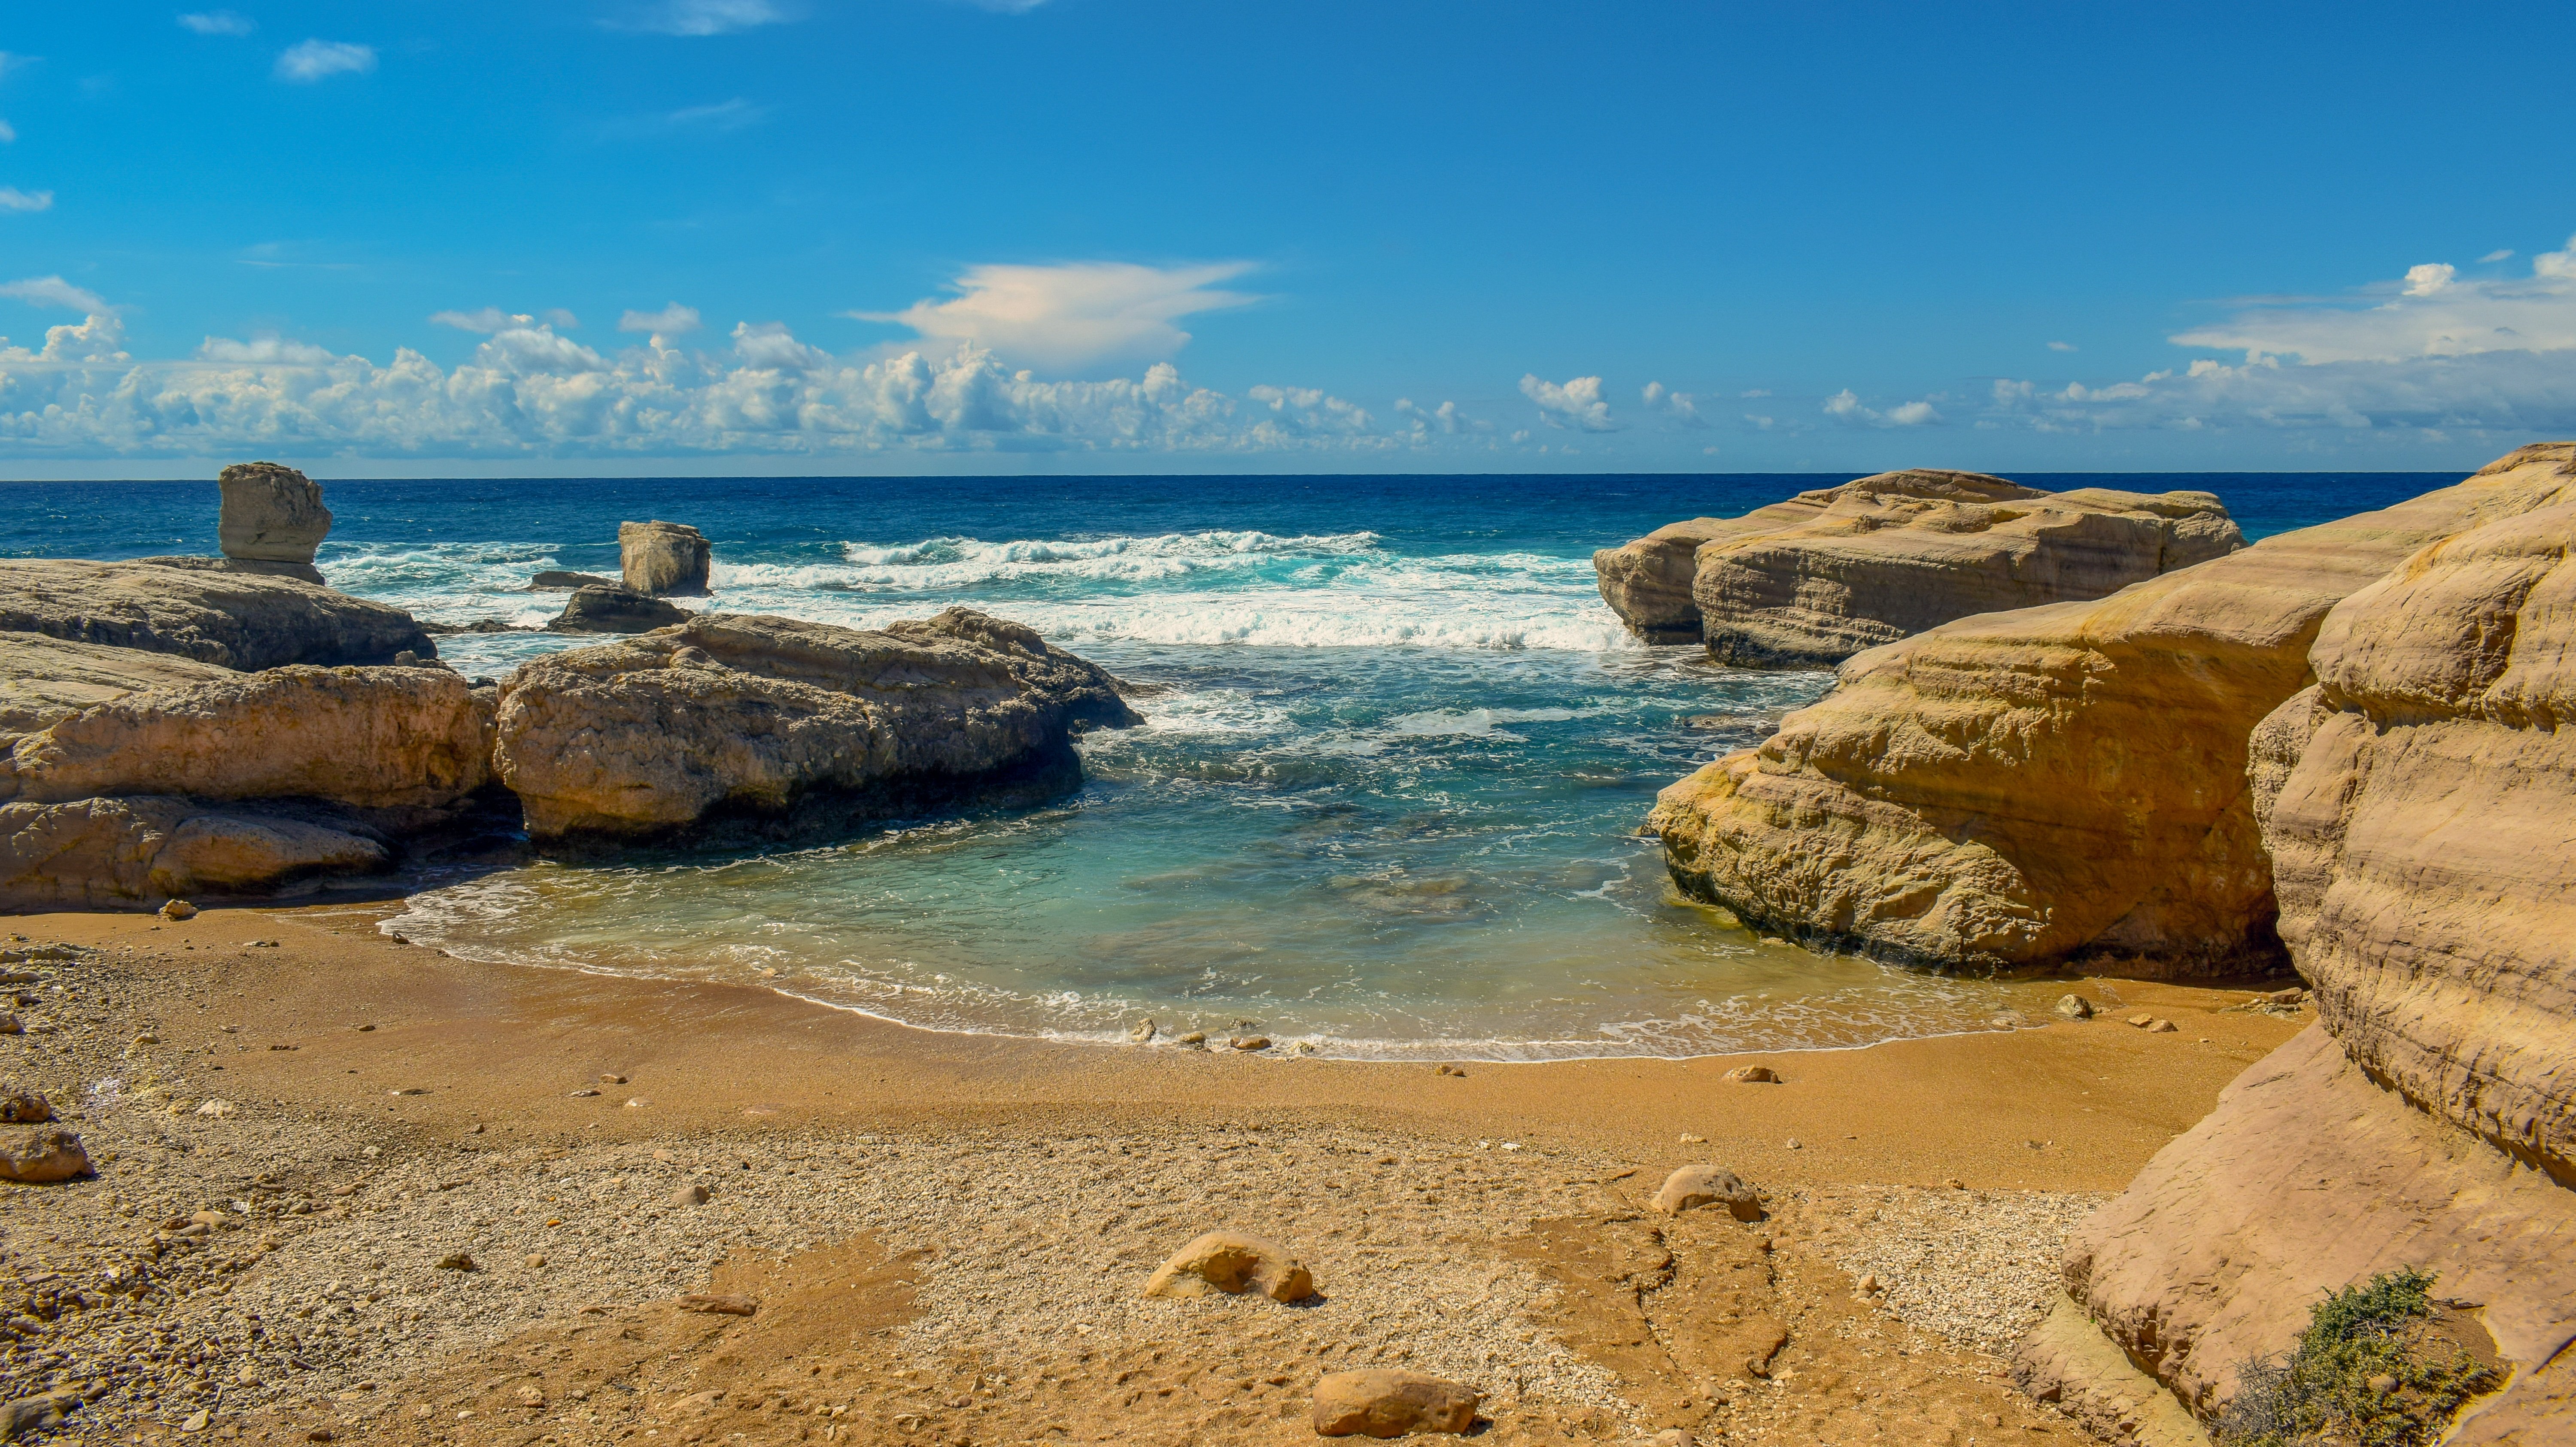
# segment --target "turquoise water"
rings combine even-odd
[[[562,598],[520,591],[541,567],[614,572],[616,521],[653,515],[697,523],[716,541],[716,606],[865,626],[963,603],[1022,620],[1143,687],[1144,727],[1084,739],[1085,787],[1051,808],[919,821],[800,850],[636,855],[614,865],[543,863],[493,874],[425,878],[391,928],[469,958],[758,984],[928,1028],[1118,1040],[1149,1016],[1165,1033],[1261,1031],[1288,1048],[1335,1056],[1527,1059],[1835,1046],[1984,1027],[2029,990],[1825,957],[1757,937],[1673,892],[1653,843],[1634,836],[1657,789],[1721,753],[1755,744],[1831,677],[1718,669],[1689,649],[1647,649],[1626,636],[1595,594],[1589,553],[1681,516],[1736,512],[1830,478],[1599,478],[560,481],[330,484],[338,525],[318,562],[335,584],[445,622],[543,622]],[[0,489],[0,518],[23,553],[111,556],[211,549],[211,486],[96,485]],[[2262,532],[2367,508],[2455,479],[2024,479],[2035,484],[2211,487]],[[457,667],[490,676],[573,640],[537,633],[442,638]]]

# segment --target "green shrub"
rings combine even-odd
[[[2319,1304],[2292,1352],[2240,1363],[2238,1391],[2216,1426],[2220,1447],[2422,1447],[2437,1439],[2465,1400],[2502,1385],[2500,1377],[2433,1327],[2432,1276],[2409,1268],[2374,1276],[2367,1284],[2343,1289]]]

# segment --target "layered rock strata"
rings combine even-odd
[[[175,796],[87,798],[58,804],[0,803],[0,906],[21,909],[114,907],[176,897],[280,893],[333,876],[370,873],[390,866],[395,855],[389,836],[358,819],[306,817],[301,811],[258,804],[223,806]]]
[[[1080,774],[1068,740],[1076,728],[1140,723],[1101,669],[1045,644],[1032,630],[961,608],[929,620],[864,631],[770,617],[710,613],[621,642],[567,651],[522,665],[501,700],[495,772],[520,798],[532,836],[658,837],[717,822],[791,825],[855,813],[898,811],[1008,782],[1051,791],[1069,786]]]
[[[293,578],[171,567],[149,563],[0,559],[0,631],[32,632],[76,642],[165,653],[234,669],[253,670],[297,663],[328,665],[390,663],[402,651],[431,659],[437,652],[429,636],[409,614]]]
[[[141,690],[223,680],[237,676],[234,670],[174,655],[67,641],[38,633],[0,632],[0,748],[7,736],[36,730],[90,707]]]
[[[695,526],[658,521],[621,523],[619,528],[622,580],[629,591],[649,596],[706,594],[711,566],[711,545]]]
[[[2436,539],[2576,497],[2564,447],[2525,449],[2460,484],[2391,508],[2292,533],[2097,600],[1967,618],[1853,657],[1824,701],[1791,715],[1761,748],[1726,756],[1662,792],[1650,821],[1678,885],[1755,923],[1817,945],[1957,968],[2025,967],[2086,955],[2103,967],[2156,977],[2272,968],[2279,961],[2271,871],[2261,847],[2247,781],[2248,739],[2258,721],[2309,682],[2308,648],[2329,609]]]
[[[2142,494],[2092,488],[2051,495],[1984,474],[1909,469],[1806,493],[1735,519],[1694,519],[1594,556],[1603,596],[1635,631],[1655,642],[1702,641],[1717,661],[1755,667],[1827,667],[1855,653],[1967,615],[2106,596],[2130,584],[2241,549],[2242,535],[2215,496],[2194,492]]]
[[[2229,1400],[2243,1362],[2286,1350],[2324,1294],[2399,1266],[2434,1272],[2436,1297],[2461,1304],[2515,1371],[2503,1392],[2473,1407],[2447,1442],[2536,1445],[2576,1439],[2576,907],[2576,743],[2567,730],[2576,702],[2576,444],[2517,453],[2490,475],[2560,480],[2419,551],[2329,612],[2308,655],[2317,682],[2283,702],[2254,732],[2251,803],[2276,877],[2280,933],[2317,999],[2321,1023],[2241,1076],[2209,1119],[2159,1153],[2131,1187],[2074,1233],[2064,1266],[2068,1296],[2108,1340],[2204,1417]],[[2108,1392],[2077,1341],[2032,1339],[2016,1368],[2032,1389],[2078,1405]]]

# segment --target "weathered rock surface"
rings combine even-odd
[[[1235,1294],[1254,1290],[1281,1303],[1302,1301],[1316,1293],[1312,1276],[1284,1247],[1265,1239],[1241,1233],[1220,1231],[1203,1234],[1174,1253],[1150,1278],[1144,1290],[1148,1296],[1196,1296],[1218,1291]]]
[[[1636,630],[1653,641],[1702,641],[1718,661],[1757,667],[1826,667],[1861,651],[1967,615],[2106,596],[2130,584],[2241,549],[2242,535],[2216,497],[2203,493],[2140,494],[2093,488],[2051,495],[1983,474],[1909,469],[1799,495],[1733,520],[1703,519],[1677,524],[1594,558],[1604,598]]]
[[[2270,868],[2262,852],[2247,783],[2248,740],[2259,720],[2308,682],[2307,650],[2328,610],[2432,540],[2576,497],[2567,445],[2523,450],[2460,484],[2385,510],[2286,535],[2103,598],[1963,619],[1850,659],[1834,694],[1792,715],[1761,748],[1727,756],[1664,791],[1650,820],[1678,885],[1762,927],[1817,944],[1954,967],[2019,967],[2085,954],[2134,975],[2182,975],[2263,969],[2278,962]]]
[[[354,820],[320,820],[253,806],[220,807],[182,798],[143,796],[0,805],[0,906],[24,909],[128,905],[176,895],[270,894],[333,876],[376,872],[391,863],[391,852],[381,835]]]
[[[1655,1210],[1671,1215],[1706,1206],[1722,1206],[1739,1221],[1761,1220],[1765,1213],[1757,1190],[1730,1171],[1710,1164],[1685,1165],[1671,1172],[1650,1203]]]
[[[582,586],[574,590],[563,612],[545,626],[547,631],[576,633],[633,634],[683,623],[694,614],[658,598],[618,586]]]
[[[33,632],[77,642],[166,653],[235,669],[257,670],[295,663],[324,665],[389,663],[400,651],[435,658],[433,641],[407,613],[291,578],[160,566],[151,563],[0,559],[0,631]]]
[[[1482,1394],[1462,1384],[1401,1370],[1367,1369],[1326,1374],[1316,1384],[1312,1421],[1317,1434],[1325,1436],[1366,1436],[1385,1440],[1417,1432],[1466,1433],[1473,1424]]]
[[[773,617],[709,614],[622,642],[571,650],[522,665],[501,700],[495,771],[520,798],[532,836],[643,837],[671,833],[720,817],[785,823],[923,806],[1003,783],[1058,790],[1080,777],[1068,736],[1083,726],[1125,727],[1138,722],[1107,672],[1050,646],[1025,627],[959,608],[930,619],[867,632]]]
[[[709,542],[694,526],[657,521],[620,523],[619,531],[622,579],[627,590],[649,596],[706,594],[712,553]]]
[[[142,690],[237,678],[235,670],[170,654],[74,642],[32,632],[0,632],[0,746],[5,746],[5,736],[35,730],[85,709]]]
[[[0,763],[0,799],[52,804],[115,795],[187,795],[208,799],[313,798],[367,810],[436,810],[455,803],[487,782],[490,730],[465,680],[444,668],[324,668],[288,667],[124,695],[18,737]]]
[[[567,591],[587,587],[617,588],[623,586],[620,580],[575,571],[559,570],[545,570],[533,575],[528,585],[528,591]]]
[[[0,1179],[28,1183],[54,1183],[90,1173],[92,1165],[77,1134],[53,1126],[31,1130],[0,1132]]]
[[[310,565],[334,518],[323,503],[321,488],[299,471],[272,462],[227,465],[218,476],[221,500],[218,528],[220,550],[228,559]]]

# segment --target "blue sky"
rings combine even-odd
[[[350,475],[457,472],[1459,470],[2450,468],[2576,427],[2576,130],[2521,65],[2576,43],[2566,6],[1240,5],[1081,0],[560,0],[242,4],[21,7],[0,28],[0,476],[190,475],[252,453]]]

